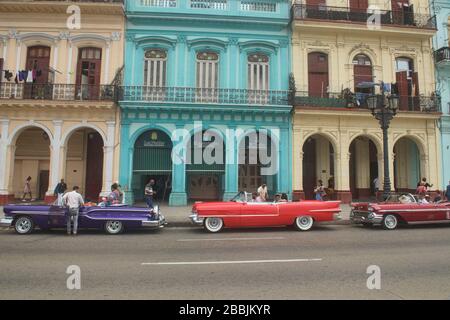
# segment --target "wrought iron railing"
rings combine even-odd
[[[368,109],[366,100],[369,94],[361,93],[354,93],[349,95],[342,93],[328,93],[318,96],[314,96],[305,91],[297,91],[293,99],[292,105],[302,107],[302,106],[309,107],[331,108]],[[418,95],[420,96],[399,96],[399,111],[433,112],[441,112],[441,99],[438,95],[428,96]]]
[[[442,47],[434,52],[434,56],[436,64],[437,63],[446,62],[450,62],[450,47]]]
[[[79,101],[84,100],[117,101],[117,87],[112,85],[83,85],[61,84],[44,84],[22,83],[17,84],[15,83],[5,82],[0,84],[0,99],[29,99],[52,100],[70,101],[77,100]]]
[[[160,87],[134,86],[125,86],[120,88],[119,100],[124,101],[139,101],[143,102],[168,103],[180,102],[181,103],[200,103],[239,104],[262,105],[289,105],[289,91],[263,90],[258,90],[210,88],[176,87]]]
[[[413,27],[427,29],[436,29],[436,17],[425,14],[421,14],[410,12],[383,10],[371,11],[351,8],[347,7],[335,7],[323,5],[316,5],[294,4],[292,10],[293,18],[301,20],[306,19],[313,19],[350,22],[356,22],[367,23],[375,14],[379,14],[380,21],[381,25],[394,25]]]

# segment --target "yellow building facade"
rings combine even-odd
[[[119,133],[120,113],[115,103],[117,92],[113,84],[120,80],[123,61],[124,14],[122,1],[92,1],[77,2],[63,1],[0,1],[0,66],[2,70],[0,88],[0,204],[23,196],[26,177],[31,177],[31,198],[52,200],[55,186],[63,178],[70,189],[75,185],[79,186],[82,193],[86,198],[96,201],[100,194],[108,192],[112,183],[117,179],[119,148]]]
[[[435,20],[428,15],[428,0],[376,1],[346,1],[334,0],[320,1],[296,1],[293,7],[293,71],[297,93],[294,100],[293,135],[293,182],[294,198],[314,198],[314,188],[320,179],[328,190],[328,196],[348,202],[355,199],[365,199],[375,195],[375,188],[383,189],[383,141],[380,126],[368,109],[366,99],[369,94],[380,93],[380,86],[370,87],[375,83],[383,82],[384,91],[400,96],[399,111],[389,127],[389,164],[392,189],[401,191],[415,190],[418,180],[423,177],[436,186],[441,185],[440,152],[440,134],[438,126],[440,112],[438,99],[435,95],[435,83],[431,40],[436,31]],[[377,6],[376,16],[367,11],[368,6]]]

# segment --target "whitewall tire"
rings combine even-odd
[[[314,221],[312,217],[310,216],[300,216],[295,219],[295,226],[298,230],[303,231],[307,231],[311,229],[314,223]]]
[[[204,224],[205,229],[209,232],[214,233],[220,232],[223,229],[224,225],[223,220],[220,218],[210,217],[212,218],[206,218]]]

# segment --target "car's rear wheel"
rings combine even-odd
[[[386,215],[383,219],[382,224],[383,228],[387,230],[393,230],[397,228],[398,224],[398,218],[394,215]]]
[[[119,221],[107,221],[105,224],[105,229],[106,233],[113,235],[120,234],[123,230],[123,223]]]
[[[222,230],[224,225],[223,220],[220,218],[210,217],[212,218],[206,218],[204,224],[205,229],[209,232],[214,233],[216,233]]]
[[[299,216],[301,217],[297,217],[295,221],[295,226],[298,230],[303,231],[307,231],[311,229],[314,223],[314,221],[312,217],[308,216]]]
[[[19,234],[29,234],[33,232],[34,228],[34,223],[32,219],[30,217],[26,216],[23,216],[16,219],[14,225],[15,231]]]

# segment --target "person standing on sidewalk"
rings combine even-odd
[[[81,206],[84,206],[84,201],[82,197],[78,192],[79,188],[78,186],[74,186],[73,191],[66,193],[63,197],[63,202],[68,209],[66,217],[67,227],[67,234],[70,235],[71,233],[71,224],[73,219],[73,235],[77,235],[79,210]]]
[[[62,198],[67,189],[67,185],[64,181],[64,179],[61,179],[61,180],[57,185],[54,191],[54,196],[57,197],[57,203],[60,207],[61,206],[63,205]]]
[[[153,208],[153,197],[155,193],[153,187],[155,183],[154,179],[150,179],[148,184],[145,187],[145,199],[147,204],[149,208]]]
[[[445,197],[447,201],[450,201],[450,180],[447,186],[446,185]]]

